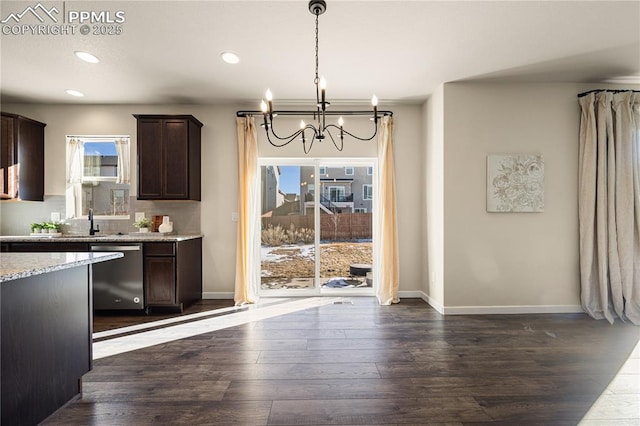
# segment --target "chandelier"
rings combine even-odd
[[[371,99],[372,111],[327,111],[330,104],[326,99],[326,82],[324,77],[319,77],[319,51],[318,47],[319,37],[318,23],[320,15],[326,11],[326,2],[322,0],[310,0],[308,6],[309,10],[315,17],[315,75],[314,82],[316,93],[316,109],[312,111],[279,111],[273,109],[273,96],[269,88],[265,95],[266,101],[262,99],[260,111],[238,111],[237,116],[244,116],[260,112],[263,116],[262,128],[264,127],[268,141],[272,146],[282,147],[296,140],[301,140],[305,154],[308,154],[316,140],[320,142],[329,138],[338,151],[342,151],[344,146],[344,136],[347,135],[358,140],[365,141],[371,140],[376,136],[378,129],[378,115],[392,115],[391,111],[378,111],[377,107],[378,99],[374,94]],[[373,123],[373,133],[367,137],[359,137],[345,129],[343,116],[369,116]],[[312,123],[306,123],[301,119],[299,129],[290,134],[285,136],[276,132],[273,119],[278,116],[312,116]],[[336,124],[327,124],[327,116],[339,116]]]

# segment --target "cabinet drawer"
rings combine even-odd
[[[144,252],[145,256],[175,256],[175,243],[144,243]]]

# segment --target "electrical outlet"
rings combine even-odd
[[[231,216],[231,220],[234,222],[237,222],[238,220],[238,213],[236,212],[232,212]]]
[[[137,221],[145,217],[145,213],[143,212],[135,212],[135,221]]]

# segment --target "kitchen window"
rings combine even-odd
[[[67,136],[67,169],[66,218],[80,218],[88,215],[89,209],[93,209],[94,216],[104,218],[129,219],[130,163],[130,136]]]

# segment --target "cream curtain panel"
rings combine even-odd
[[[66,199],[66,218],[80,217],[82,215],[80,199],[81,201],[82,182],[84,163],[84,142],[77,138],[68,138],[67,143],[67,183],[65,201]]]
[[[393,148],[393,134],[394,126],[392,117],[384,116],[381,122],[378,141],[379,189],[377,196],[380,201],[378,206],[379,212],[376,223],[380,249],[378,253],[380,269],[378,276],[379,282],[376,291],[376,295],[381,306],[399,302],[398,292],[399,286],[399,267],[397,225],[396,195]]]
[[[234,300],[236,305],[253,303],[257,300],[259,280],[258,269],[255,263],[260,259],[258,242],[256,236],[259,231],[259,225],[251,213],[258,211],[260,191],[258,167],[257,135],[253,116],[237,118],[238,166],[238,218],[235,293]]]
[[[82,140],[75,138],[69,138],[67,145],[67,183],[81,183],[83,174],[84,148],[84,143]]]
[[[116,183],[121,184],[126,184],[130,183],[130,150],[129,146],[130,142],[129,138],[120,138],[115,140],[115,144],[117,153],[117,163],[118,173]]]
[[[629,91],[615,93],[600,91],[586,94],[578,99],[581,107],[579,164],[579,212],[581,299],[584,310],[592,317],[598,319],[606,318],[612,324],[617,317],[624,321],[629,320],[635,324],[640,324],[640,93]]]

